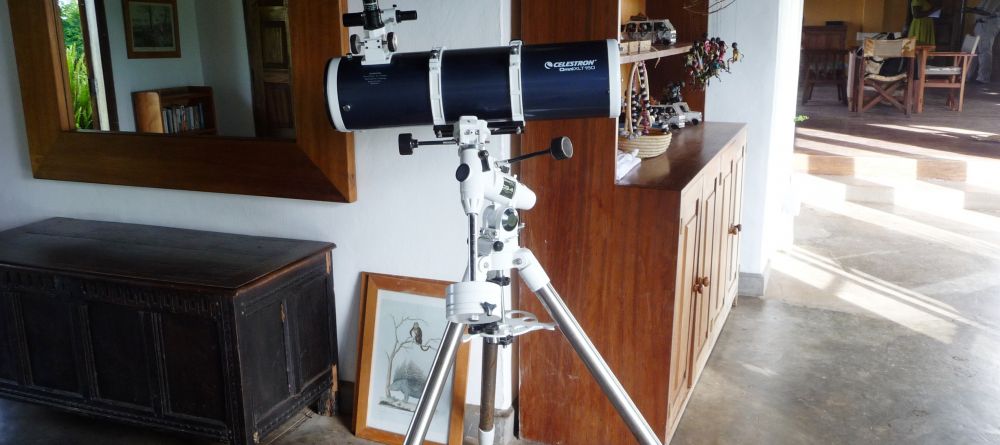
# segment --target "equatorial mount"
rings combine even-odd
[[[460,162],[455,175],[460,184],[461,203],[468,218],[469,247],[467,268],[463,280],[448,286],[446,296],[446,316],[449,324],[404,440],[404,445],[422,445],[460,343],[478,337],[483,340],[483,379],[479,437],[481,445],[492,445],[494,437],[493,415],[497,349],[511,344],[517,336],[540,330],[561,330],[638,440],[643,445],[660,445],[659,440],[554,288],[545,270],[531,251],[519,245],[519,233],[523,228],[517,211],[531,209],[536,203],[536,194],[511,174],[510,164],[546,154],[558,160],[570,158],[574,151],[568,137],[555,137],[549,148],[502,161],[495,161],[486,149],[491,133],[491,124],[472,116],[462,116],[448,133],[447,139],[420,142],[407,133],[399,136],[400,154],[412,154],[416,147],[428,145],[457,145]],[[541,323],[533,313],[503,309],[502,289],[510,284],[510,272],[514,268],[521,280],[539,299],[554,322]]]

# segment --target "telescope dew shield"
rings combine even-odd
[[[348,131],[405,126],[452,124],[465,114],[493,122],[507,122],[515,120],[511,104],[520,101],[524,120],[544,120],[601,117],[617,117],[620,112],[620,77],[618,44],[613,40],[599,41],[435,51],[395,54],[390,63],[382,65],[362,65],[360,57],[333,58],[327,65],[326,90],[330,120],[339,131]],[[519,72],[521,91],[512,91],[512,85],[516,85]]]

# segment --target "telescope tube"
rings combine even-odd
[[[360,57],[340,57],[329,60],[326,73],[326,90],[330,122],[341,132],[405,126],[452,124],[462,116],[469,115],[491,122],[502,122],[603,117],[617,117],[620,112],[621,91],[618,43],[614,40],[520,46],[515,40],[511,46],[453,50],[437,49],[426,52],[394,54],[390,63],[382,65],[362,65]]]

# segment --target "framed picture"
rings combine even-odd
[[[141,58],[181,58],[178,17],[176,0],[122,0],[128,58],[132,59]]]
[[[401,445],[426,381],[446,327],[445,302],[446,282],[367,273],[362,273],[360,338],[354,425],[355,434],[359,437],[391,445]],[[435,412],[426,439],[427,443],[457,445],[462,443],[465,391],[467,381],[469,346],[464,343],[459,350],[453,372]]]

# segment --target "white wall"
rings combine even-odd
[[[707,92],[706,109],[709,118],[714,121],[744,122],[748,124],[748,144],[742,224],[745,228],[742,242],[741,273],[764,274],[771,254],[792,241],[792,215],[795,211],[790,184],[792,168],[795,106],[797,88],[803,0],[761,0],[752,2],[739,1],[709,18],[709,34],[730,42],[737,42],[745,57],[742,62],[733,65],[733,72],[713,81]]]
[[[243,0],[203,0],[196,3],[198,33],[200,45],[201,65],[205,85],[213,88],[218,134],[225,136],[235,136],[254,137],[255,131],[250,66],[243,6]]]
[[[251,234],[333,241],[339,246],[333,253],[341,376],[351,381],[355,378],[359,280],[360,272],[367,271],[446,280],[460,280],[464,271],[466,230],[454,175],[456,160],[454,149],[426,149],[409,158],[397,155],[396,134],[410,129],[360,132],[356,139],[358,201],[348,205],[254,197],[37,180],[31,176],[7,4],[9,0],[0,0],[0,193],[0,230],[54,216],[74,217]],[[440,0],[397,0],[400,7],[419,10],[420,21],[404,23],[399,29],[402,51],[422,50],[440,44],[455,48],[505,44],[509,38],[509,0],[463,2]],[[510,406],[510,357],[501,364],[504,374],[499,383],[498,407]],[[478,403],[479,371],[475,352],[470,367],[468,401]],[[417,138],[431,138],[428,127],[415,130]],[[501,139],[494,151],[508,151],[506,139]],[[360,0],[351,0],[351,10],[360,10]]]
[[[123,9],[123,2],[112,0],[105,2],[109,42],[120,131],[135,131],[135,124],[131,93],[152,89],[192,85],[204,85],[200,44],[194,0],[177,0],[178,20],[182,58],[146,59],[128,59],[127,54]]]

